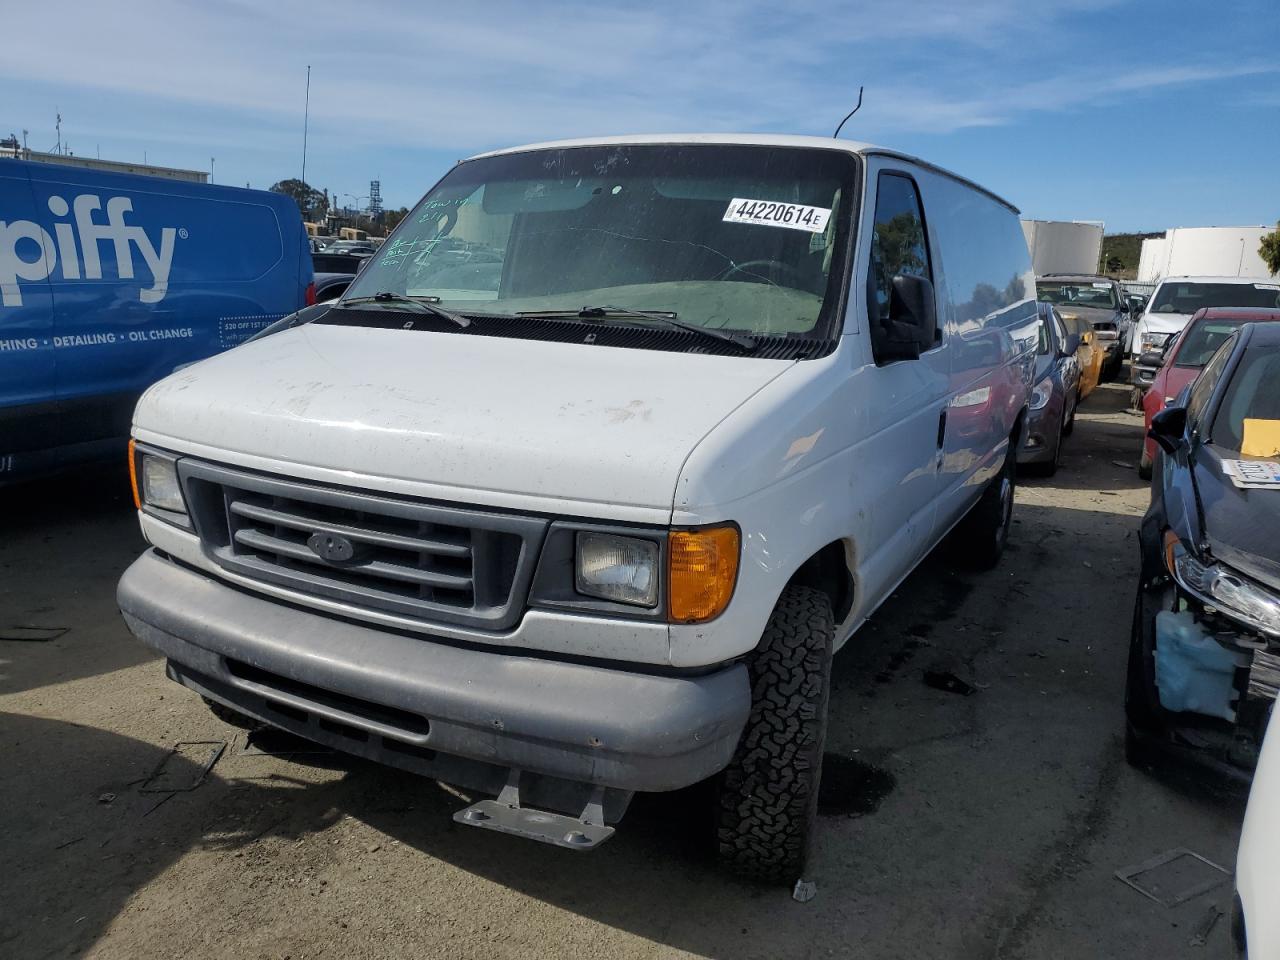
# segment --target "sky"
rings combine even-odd
[[[1141,0],[705,0],[488,2],[275,0],[118,1],[0,0],[6,41],[0,59],[0,135],[26,130],[31,149],[51,149],[59,111],[64,140],[75,153],[213,171],[216,182],[261,188],[302,173],[306,70],[312,66],[305,179],[351,205],[365,205],[371,179],[381,179],[384,207],[411,206],[455,161],[486,149],[556,138],[631,133],[722,131],[829,135],[865,86],[864,105],[841,135],[906,151],[971,178],[1011,200],[1029,218],[1105,220],[1109,232],[1192,226],[1274,223],[1280,216],[1280,12],[1277,0]]]

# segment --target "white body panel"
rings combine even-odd
[[[785,137],[684,136],[676,138],[616,138],[608,142],[778,143],[860,153],[865,175],[843,334],[833,352],[814,360],[782,361],[415,331],[303,325],[182,371],[148,391],[135,414],[136,438],[178,452],[287,477],[456,503],[618,522],[678,526],[733,521],[744,534],[738,584],[727,610],[709,624],[677,625],[534,611],[503,636],[455,628],[386,624],[479,642],[640,662],[692,666],[721,663],[753,650],[782,588],[803,564],[825,547],[838,543],[856,590],[836,640],[845,640],[975,502],[1002,464],[1029,391],[1036,330],[1034,277],[1014,210],[981,189],[904,156],[844,141]],[[923,202],[942,341],[918,359],[875,365],[868,335],[867,278],[877,174],[884,169],[914,178]],[[150,521],[143,531],[172,554],[221,577],[192,535]],[[291,597],[296,603],[325,608],[314,598]]]
[[[1092,274],[1098,271],[1105,224],[1098,222],[1023,220],[1022,227],[1032,259],[1033,270],[1038,277],[1047,274]]]
[[[1175,228],[1167,231],[1164,238],[1144,240],[1137,278],[1139,282],[1155,282],[1171,276],[1204,276],[1266,279],[1272,276],[1259,254],[1261,238],[1275,228],[1251,225],[1234,227],[1193,227]]]
[[[1236,872],[1237,892],[1243,906],[1250,957],[1263,958],[1280,957],[1280,912],[1276,909],[1280,901],[1280,724],[1272,723],[1269,727],[1253,779],[1239,845]]]

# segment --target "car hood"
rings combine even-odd
[[[1175,333],[1181,331],[1190,320],[1191,315],[1170,313],[1145,313],[1142,319],[1142,324],[1147,332],[1158,333]]]
[[[1219,560],[1276,591],[1280,591],[1280,490],[1240,489],[1222,472],[1221,459],[1236,456],[1211,445],[1202,449],[1197,461],[1195,479],[1204,514],[1204,533],[1212,553]]]
[[[1073,304],[1061,304],[1056,306],[1060,313],[1075,315],[1093,324],[1101,322],[1117,322],[1117,313],[1116,309],[1092,307]]]
[[[1176,365],[1169,365],[1161,371],[1162,397],[1162,403],[1165,397],[1176,397],[1189,384],[1194,381],[1202,368],[1198,367],[1180,367]]]
[[[435,332],[307,324],[243,346],[180,371],[152,387],[139,402],[134,419],[135,437],[176,450],[260,469],[287,470],[301,478],[341,470],[353,485],[502,506],[580,505],[583,513],[623,518],[627,506],[670,510],[679,473],[692,448],[720,421],[760,388],[792,367],[795,362],[558,343]]]

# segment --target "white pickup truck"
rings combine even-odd
[[[222,710],[463,787],[479,797],[456,820],[584,850],[609,837],[635,791],[669,791],[717,777],[718,846],[726,863],[751,875],[792,880],[802,868],[815,824],[832,656],[945,534],[962,524],[962,552],[978,566],[996,563],[1010,529],[1016,448],[1027,410],[1038,331],[1034,279],[1016,208],[973,183],[896,151],[841,140],[779,136],[689,135],[574,141],[503,150],[458,163],[418,204],[340,299],[283,321],[271,335],[176,373],[147,391],[135,411],[132,458],[142,529],[151,547],[122,577],[117,597],[131,630],[167,659],[169,675]]]

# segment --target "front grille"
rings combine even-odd
[[[228,571],[308,596],[337,600],[353,608],[394,613],[425,621],[448,622],[499,630],[513,625],[522,609],[545,528],[543,520],[386,497],[245,472],[183,458],[178,464],[194,524],[207,554]]]

